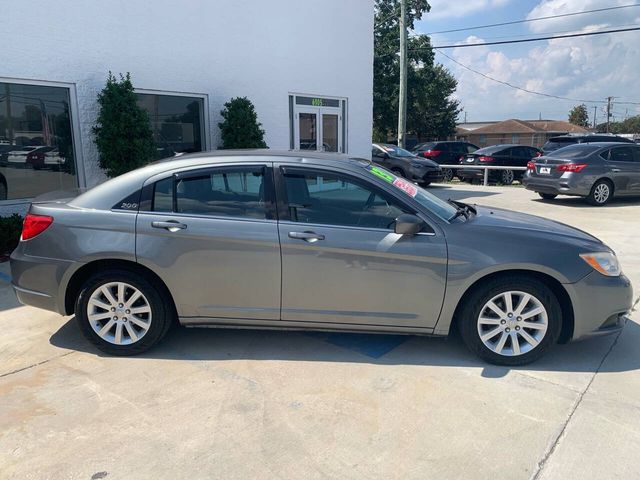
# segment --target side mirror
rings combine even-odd
[[[425,222],[417,216],[409,214],[402,214],[396,218],[395,222],[395,226],[394,230],[396,234],[407,235],[414,235],[422,231],[425,225]]]

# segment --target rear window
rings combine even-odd
[[[479,155],[492,154],[502,151],[507,149],[509,147],[499,146],[489,146],[491,147],[486,147],[476,150],[474,153]]]
[[[570,159],[587,156],[601,148],[600,146],[587,144],[576,144],[574,145],[566,146],[557,150],[553,154],[554,158]]]
[[[414,150],[419,151],[425,151],[433,149],[436,144],[435,142],[427,142],[429,143],[425,143],[417,145],[414,149]]]

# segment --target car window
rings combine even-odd
[[[152,211],[163,212],[169,212],[173,211],[173,177],[169,177],[155,183],[152,206]]]
[[[640,163],[640,147],[632,147],[634,154],[634,161],[638,163]]]
[[[609,161],[625,162],[633,162],[634,158],[633,151],[631,147],[616,147],[611,149],[610,154]]]
[[[265,205],[264,182],[264,169],[260,167],[241,167],[237,169],[226,167],[176,179],[175,190],[175,211],[179,213],[263,219],[267,218],[267,210]],[[167,202],[164,198],[166,189],[158,182],[154,197],[154,208],[157,203],[159,208],[167,208]]]
[[[473,153],[479,149],[475,146],[470,144],[466,144],[466,152],[464,153]]]
[[[373,147],[372,150],[372,156],[377,157],[384,157],[384,152],[378,147]]]
[[[393,229],[393,223],[396,218],[403,213],[412,213],[389,196],[379,191],[363,185],[363,183],[346,176],[327,172],[304,172],[295,171],[284,174],[288,206],[291,220],[295,222],[317,224],[372,228]]]

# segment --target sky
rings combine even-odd
[[[591,123],[596,106],[598,123],[605,120],[604,103],[594,103],[598,100],[605,102],[607,96],[614,96],[612,112],[615,120],[621,120],[628,116],[640,114],[640,105],[625,104],[621,102],[640,102],[640,31],[633,31],[601,35],[516,44],[443,49],[444,53],[459,63],[499,80],[527,89],[577,100],[586,100]],[[478,29],[449,33],[431,34],[432,45],[459,45],[522,38],[538,35],[548,35],[640,26],[640,1],[633,0],[430,0],[431,11],[415,24],[414,34],[435,32],[517,20],[534,18],[639,3],[637,7],[626,8],[493,28]],[[516,118],[525,120],[538,118],[566,120],[570,109],[581,101],[553,99],[527,93],[495,82],[470,71],[436,52],[436,61],[446,66],[459,82],[456,95],[465,111],[459,116],[462,122],[466,114],[467,121],[486,121]]]

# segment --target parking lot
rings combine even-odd
[[[158,348],[135,358],[106,357],[83,339],[71,318],[19,305],[10,287],[8,263],[0,265],[0,477],[20,479],[177,478],[263,479],[336,478],[344,479],[505,478],[640,478],[637,448],[640,443],[640,320],[638,312],[620,335],[560,346],[532,366],[514,369],[483,364],[464,348],[460,340],[403,336],[206,329],[175,329]],[[486,187],[465,184],[435,185],[430,190],[438,196],[541,215],[591,232],[615,249],[626,275],[640,287],[640,254],[636,245],[640,225],[639,200],[616,200],[601,208],[587,206],[581,199],[561,198],[546,203],[522,187]]]

